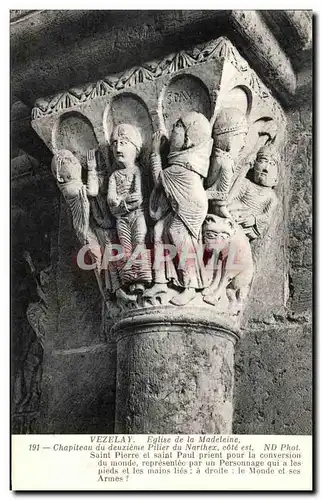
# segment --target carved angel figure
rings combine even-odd
[[[90,206],[88,196],[96,196],[98,193],[98,182],[96,170],[89,168],[87,185],[83,184],[82,177],[82,168],[78,159],[68,150],[59,150],[54,156],[51,164],[52,172],[57,181],[57,184],[63,196],[71,210],[73,225],[77,236],[81,244],[85,245],[88,241],[89,218]]]
[[[228,206],[229,211],[231,215],[243,228],[245,233],[250,240],[256,239],[265,233],[269,225],[272,215],[277,204],[277,198],[273,189],[276,185],[278,180],[278,166],[280,158],[273,146],[264,146],[258,151],[253,170],[253,181],[246,178],[243,181],[237,194],[231,201]]]
[[[106,271],[109,278],[105,280],[105,285],[103,285],[100,275],[101,271],[101,264],[105,246],[110,239],[109,234],[107,229],[111,223],[110,216],[103,210],[99,216],[98,207],[99,201],[95,201],[97,205],[95,210],[91,199],[96,198],[99,193],[99,180],[93,155],[93,151],[88,152],[87,157],[88,170],[87,179],[87,185],[82,182],[82,168],[78,159],[69,150],[61,150],[55,153],[52,162],[52,172],[57,180],[57,184],[64,197],[71,211],[73,226],[79,241],[82,245],[89,245],[90,254],[96,265],[96,275],[102,295],[106,298],[105,290],[114,291],[119,287],[117,272],[109,269]]]
[[[232,220],[214,215],[208,215],[203,226],[203,233],[206,259],[205,266],[208,272],[209,286],[202,290],[203,300],[209,304],[216,305],[220,300],[226,306],[225,301],[228,297],[230,307],[237,312],[241,310],[249,293],[253,275],[253,264],[251,248],[248,239],[238,224]]]
[[[137,128],[129,124],[120,124],[113,129],[111,143],[116,169],[110,176],[108,185],[107,200],[110,210],[115,217],[118,237],[124,253],[124,258],[120,261],[122,286],[129,287],[131,292],[138,293],[143,292],[146,285],[151,283],[152,278],[150,261],[146,247],[147,228],[143,206],[144,202],[140,167],[136,161],[142,147],[141,134]],[[134,257],[133,252],[137,249],[141,254]]]
[[[185,305],[196,295],[196,289],[203,288],[202,267],[197,259],[200,254],[200,246],[202,242],[201,233],[202,224],[207,214],[208,200],[203,184],[203,179],[207,177],[212,144],[210,123],[202,113],[191,112],[181,118],[174,124],[170,140],[170,152],[168,156],[168,166],[163,170],[161,165],[160,148],[162,133],[158,132],[154,135],[153,148],[151,155],[152,172],[155,185],[150,200],[150,215],[156,222],[154,229],[154,253],[156,261],[154,263],[154,287],[145,294],[149,298],[168,293],[167,283],[171,283],[183,290],[180,294],[172,298],[171,302],[176,305]],[[175,260],[156,259],[161,249],[163,253],[163,244],[172,244],[176,249],[176,256]],[[188,253],[192,257],[185,259],[181,258]]]
[[[209,212],[224,217],[231,217],[227,208],[227,200],[234,178],[236,161],[245,144],[248,127],[245,115],[240,110],[233,108],[224,108],[219,113],[215,121],[213,132],[214,132],[214,150],[207,179],[205,185],[209,202]]]

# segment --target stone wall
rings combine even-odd
[[[256,303],[249,310],[248,323],[244,331],[244,336],[237,346],[236,353],[236,375],[234,432],[256,434],[310,434],[312,429],[312,231],[312,121],[311,102],[288,112],[288,138],[285,153],[284,208],[285,219],[284,224],[283,244],[280,248],[283,261],[284,277],[283,285],[285,296],[284,303],[279,299],[280,305],[256,317]],[[274,287],[264,289],[264,293],[273,294],[276,298]]]
[[[301,321],[310,316],[312,305],[312,201],[313,194],[312,183],[312,120],[311,101],[297,110],[289,113],[289,134],[290,138],[286,151],[290,172],[290,179],[288,183],[289,195],[288,235],[289,239],[287,249],[289,261],[289,288],[290,292],[288,306],[293,317]]]

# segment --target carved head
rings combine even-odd
[[[111,144],[114,157],[118,165],[122,167],[125,167],[133,165],[142,147],[142,138],[140,133],[138,129],[132,125],[128,124],[119,124],[114,128],[111,139]]]
[[[211,127],[209,122],[203,114],[193,111],[179,118],[173,127],[170,142],[170,152],[185,150],[201,144],[211,139]]]
[[[259,185],[267,187],[273,187],[277,185],[278,179],[278,168],[280,161],[280,155],[273,146],[269,145],[263,147],[259,150],[257,154],[256,159],[254,166],[254,182]]]
[[[223,108],[218,114],[215,121],[213,132],[215,147],[225,151],[229,152],[233,159],[236,160],[239,154],[245,146],[246,137],[248,132],[248,124],[245,116],[238,108]]]
[[[68,150],[58,150],[54,155],[52,160],[51,165],[52,172],[58,183],[65,183],[73,180],[82,181],[82,168],[80,162],[72,152]]]
[[[234,223],[231,219],[227,218],[220,217],[212,214],[208,214],[203,224],[203,238],[207,251],[215,247],[218,248],[218,246],[224,246],[231,238],[234,234],[236,230],[236,227]]]

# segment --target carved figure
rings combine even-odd
[[[54,154],[52,162],[52,172],[56,179],[58,186],[71,210],[73,225],[77,236],[81,244],[86,244],[88,235],[90,206],[88,196],[97,196],[98,192],[98,180],[96,170],[90,167],[88,171],[88,176],[87,185],[83,184],[82,177],[82,168],[80,163],[76,156],[68,150],[60,150]]]
[[[238,193],[230,202],[228,208],[231,215],[242,227],[250,240],[256,239],[265,233],[269,225],[272,215],[277,204],[277,196],[272,188],[277,184],[278,178],[278,166],[280,159],[279,155],[274,148],[274,146],[265,146],[258,151],[253,170],[253,181],[246,178],[243,180]]]
[[[111,143],[116,169],[109,178],[107,201],[112,214],[116,217],[116,225],[119,240],[125,256],[121,262],[121,274],[122,286],[129,287],[130,292],[139,293],[144,291],[146,285],[151,284],[151,268],[146,247],[147,226],[144,213],[142,184],[140,167],[137,163],[137,158],[142,146],[141,134],[137,128],[129,124],[120,124],[113,129]],[[135,249],[144,249],[145,255],[139,255],[127,265],[132,256]]]
[[[184,289],[180,294],[172,298],[171,302],[176,305],[183,305],[189,302],[196,294],[196,289],[203,288],[202,266],[198,262],[202,240],[201,230],[203,222],[207,213],[208,203],[207,196],[203,186],[203,179],[207,176],[209,165],[209,158],[212,146],[211,129],[209,122],[201,113],[191,112],[181,118],[174,124],[170,140],[170,152],[168,156],[168,167],[162,170],[160,151],[162,133],[158,132],[154,135],[153,148],[151,155],[152,172],[155,185],[150,200],[150,215],[156,222],[154,230],[154,254],[156,259],[164,243],[174,245],[177,253],[176,260],[169,260],[165,262],[160,258],[154,268],[154,287],[146,293],[146,297],[152,297],[168,293],[168,283]],[[181,256],[189,254],[193,257],[183,262]]]
[[[89,197],[90,209],[90,215],[88,235],[88,239],[91,247],[95,247],[97,241],[101,249],[103,255],[107,250],[107,255],[112,254],[112,245],[118,242],[115,218],[112,215],[108,206],[107,201],[108,174],[107,167],[99,151],[90,150],[87,155],[87,161],[88,171],[91,172],[96,170],[97,174],[98,188],[97,196],[93,196]],[[105,282],[106,296],[110,293],[116,292],[120,289],[121,283],[119,270],[117,262],[110,261],[106,261],[104,266],[105,272]]]
[[[214,150],[207,179],[205,185],[209,202],[209,212],[224,217],[231,217],[227,208],[227,200],[235,175],[235,165],[239,155],[244,146],[248,128],[246,117],[240,110],[233,108],[224,108],[219,113],[215,121],[213,132],[214,142]]]
[[[207,303],[215,305],[227,297],[230,303],[230,307],[236,312],[241,310],[250,290],[253,274],[253,263],[251,250],[249,241],[241,228],[232,220],[214,215],[208,215],[203,226],[203,234],[205,246],[206,262],[206,271],[210,277],[210,285],[202,291],[203,299]]]
[[[99,186],[98,178],[94,163],[91,161],[93,152],[87,153],[88,169],[87,184],[85,185],[82,180],[82,168],[80,163],[76,156],[68,150],[60,150],[55,153],[52,162],[52,171],[57,181],[57,184],[63,196],[71,211],[73,226],[79,241],[82,245],[89,244],[91,258],[96,264],[96,268],[95,272],[101,294],[105,299],[105,292],[100,275],[101,268],[102,252],[99,242],[94,232],[90,230],[89,222],[90,220],[90,205],[88,197],[94,197],[98,196]]]

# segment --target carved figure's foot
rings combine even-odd
[[[210,295],[208,296],[204,296],[203,298],[204,302],[205,302],[211,305],[217,305],[218,301],[218,299]]]
[[[215,293],[216,289],[213,289],[209,287],[204,289],[201,292],[202,296],[214,295],[213,294]]]
[[[166,294],[168,291],[168,285],[165,283],[156,283],[153,287],[149,289],[144,292],[144,298],[152,298],[160,294]]]
[[[143,295],[143,300],[144,306],[156,306],[163,305],[169,302],[169,301],[172,296],[172,294],[169,298],[169,294],[172,291],[169,289],[167,284],[160,284],[156,283],[151,289],[145,291]]]
[[[204,302],[205,302],[211,305],[215,305],[219,302],[221,298],[221,294],[220,291],[216,290],[217,291],[213,291],[209,289],[207,291],[207,289],[202,292]]]
[[[183,306],[190,302],[196,295],[196,290],[193,288],[188,288],[183,291],[183,292],[176,296],[172,298],[170,302],[175,305],[179,306]]]
[[[155,284],[151,289],[147,290],[143,295],[143,299],[144,307],[155,306],[165,305],[171,302],[173,298],[179,295],[179,292],[175,289],[170,287],[166,284]]]

